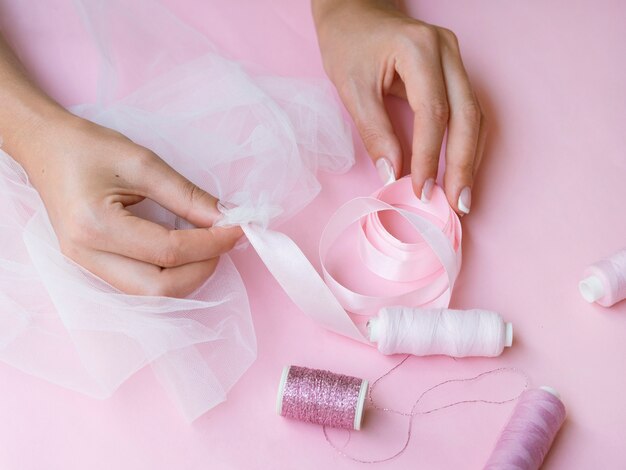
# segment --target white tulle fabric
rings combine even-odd
[[[98,102],[75,107],[74,112],[125,134],[154,151],[191,181],[218,197],[227,209],[227,223],[252,223],[265,227],[283,221],[307,204],[320,191],[315,175],[318,168],[336,172],[346,171],[353,163],[352,137],[326,84],[254,74],[218,54],[208,40],[153,1],[83,0],[76,3],[102,61]],[[131,375],[148,364],[189,421],[194,419],[225,399],[227,392],[256,358],[256,343],[245,287],[231,259],[223,255],[214,275],[188,299],[132,296],[121,293],[62,255],[39,194],[29,185],[26,173],[5,153],[0,150],[0,360],[58,384],[100,398],[108,397]],[[136,211],[167,226],[183,228],[188,224],[150,201],[144,201]]]

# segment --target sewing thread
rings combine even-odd
[[[626,299],[626,248],[603,260],[598,261],[587,268],[584,273],[584,278],[579,284],[579,290],[584,299],[591,303],[595,302],[602,306],[609,307],[622,300]]]
[[[505,322],[499,314],[491,311],[476,309],[466,311],[447,309],[422,309],[397,306],[380,309],[377,317],[372,317],[368,323],[370,340],[377,343],[379,352],[386,355],[402,353],[419,356],[436,355],[445,355],[453,357],[481,356],[488,357],[500,356],[505,347],[512,346],[513,336],[512,324]]]
[[[363,379],[335,373],[328,371],[296,366],[286,366],[281,377],[277,400],[277,413],[282,416],[301,421],[339,428],[360,430],[366,394],[368,386],[368,381]]]
[[[508,423],[503,430],[492,454],[483,470],[538,470],[541,465],[566,417],[566,410],[557,393],[551,387],[542,387],[537,389],[527,390],[521,396]]]

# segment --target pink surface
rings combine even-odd
[[[576,290],[584,266],[626,245],[626,222],[623,217],[626,194],[626,87],[626,66],[624,60],[626,9],[621,2],[513,2],[448,0],[435,2],[408,1],[410,10],[424,20],[449,27],[459,36],[466,64],[493,126],[487,152],[474,194],[472,214],[464,219],[464,266],[453,297],[454,308],[480,307],[498,311],[515,324],[515,346],[498,359],[413,358],[383,385],[379,395],[385,404],[408,409],[420,391],[443,379],[470,376],[493,367],[512,366],[526,370],[535,385],[549,384],[561,391],[569,416],[543,468],[553,469],[621,468],[626,458],[626,408],[623,404],[626,302],[609,309],[586,304]],[[337,455],[325,441],[320,427],[285,420],[274,414],[276,387],[284,364],[297,364],[375,379],[397,361],[322,330],[297,311],[251,251],[234,256],[249,291],[259,345],[259,359],[230,394],[230,399],[191,425],[185,424],[148,369],[131,378],[110,400],[98,401],[67,391],[0,365],[0,469],[172,469],[356,468],[360,466]],[[167,1],[181,18],[206,33],[233,57],[259,63],[275,74],[317,76],[323,75],[307,1],[209,2],[197,0]],[[14,20],[11,1],[0,2],[0,23],[28,66],[50,93],[67,105],[91,98],[95,68],[89,48],[81,43],[79,19],[68,16],[70,0],[53,0],[44,18]],[[404,455],[377,468],[480,469],[485,462],[513,406],[460,406],[414,420],[412,441]],[[338,205],[355,196],[371,193],[378,185],[376,173],[358,144],[357,166],[345,176],[322,176],[324,187],[320,197],[284,228],[316,265],[317,244],[323,225]],[[383,454],[400,446],[406,422],[370,414],[359,437]],[[404,104],[392,101],[391,108],[404,132],[410,127],[410,116]],[[42,20],[58,22],[59,34],[54,38],[42,37],[36,26]]]

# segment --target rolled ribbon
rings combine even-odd
[[[356,198],[341,206],[330,219],[321,236],[319,251],[324,281],[295,243],[284,234],[261,227],[253,223],[240,223],[243,231],[265,265],[288,295],[304,313],[327,329],[362,342],[369,343],[363,324],[358,326],[347,311],[359,315],[370,315],[389,305],[407,305],[417,307],[447,307],[461,264],[461,228],[459,219],[449,205],[442,189],[435,186],[429,203],[424,203],[414,195],[410,179],[406,177],[382,188],[370,197]],[[389,295],[374,295],[353,290],[340,283],[327,268],[325,263],[332,246],[346,229],[355,223],[359,224],[359,251],[364,267],[383,280],[395,282],[398,291]],[[390,211],[405,220],[417,233],[416,241],[402,241],[391,233],[381,219],[380,212]],[[229,224],[229,211],[225,209],[222,224]]]
[[[379,309],[392,305],[402,305],[426,307],[447,307],[455,281],[461,266],[461,232],[460,221],[449,205],[443,191],[438,186],[434,189],[429,203],[425,204],[415,196],[410,178],[403,178],[394,183],[383,187],[370,198],[357,198],[345,204],[330,219],[321,237],[320,244],[320,258],[325,282],[344,308],[353,313],[367,315],[375,314]],[[339,282],[327,269],[326,262],[331,247],[345,230],[354,223],[359,223],[359,251],[364,267],[382,279],[395,282],[402,291],[389,295],[370,295],[352,290]],[[416,231],[419,236],[415,242],[405,242],[393,235],[381,220],[380,215],[382,211],[392,211],[407,221]]]

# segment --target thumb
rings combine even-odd
[[[342,94],[342,99],[353,119],[369,155],[375,165],[381,179],[384,185],[400,177],[402,167],[402,153],[399,141],[395,133],[385,107],[382,94],[372,90],[359,90],[355,88]]]
[[[218,199],[203,190],[187,179],[176,171],[156,155],[150,152],[152,158],[148,158],[148,164],[143,166],[144,174],[144,187],[140,188],[146,197],[151,199],[180,217],[199,227],[211,227],[221,215],[217,207]]]

